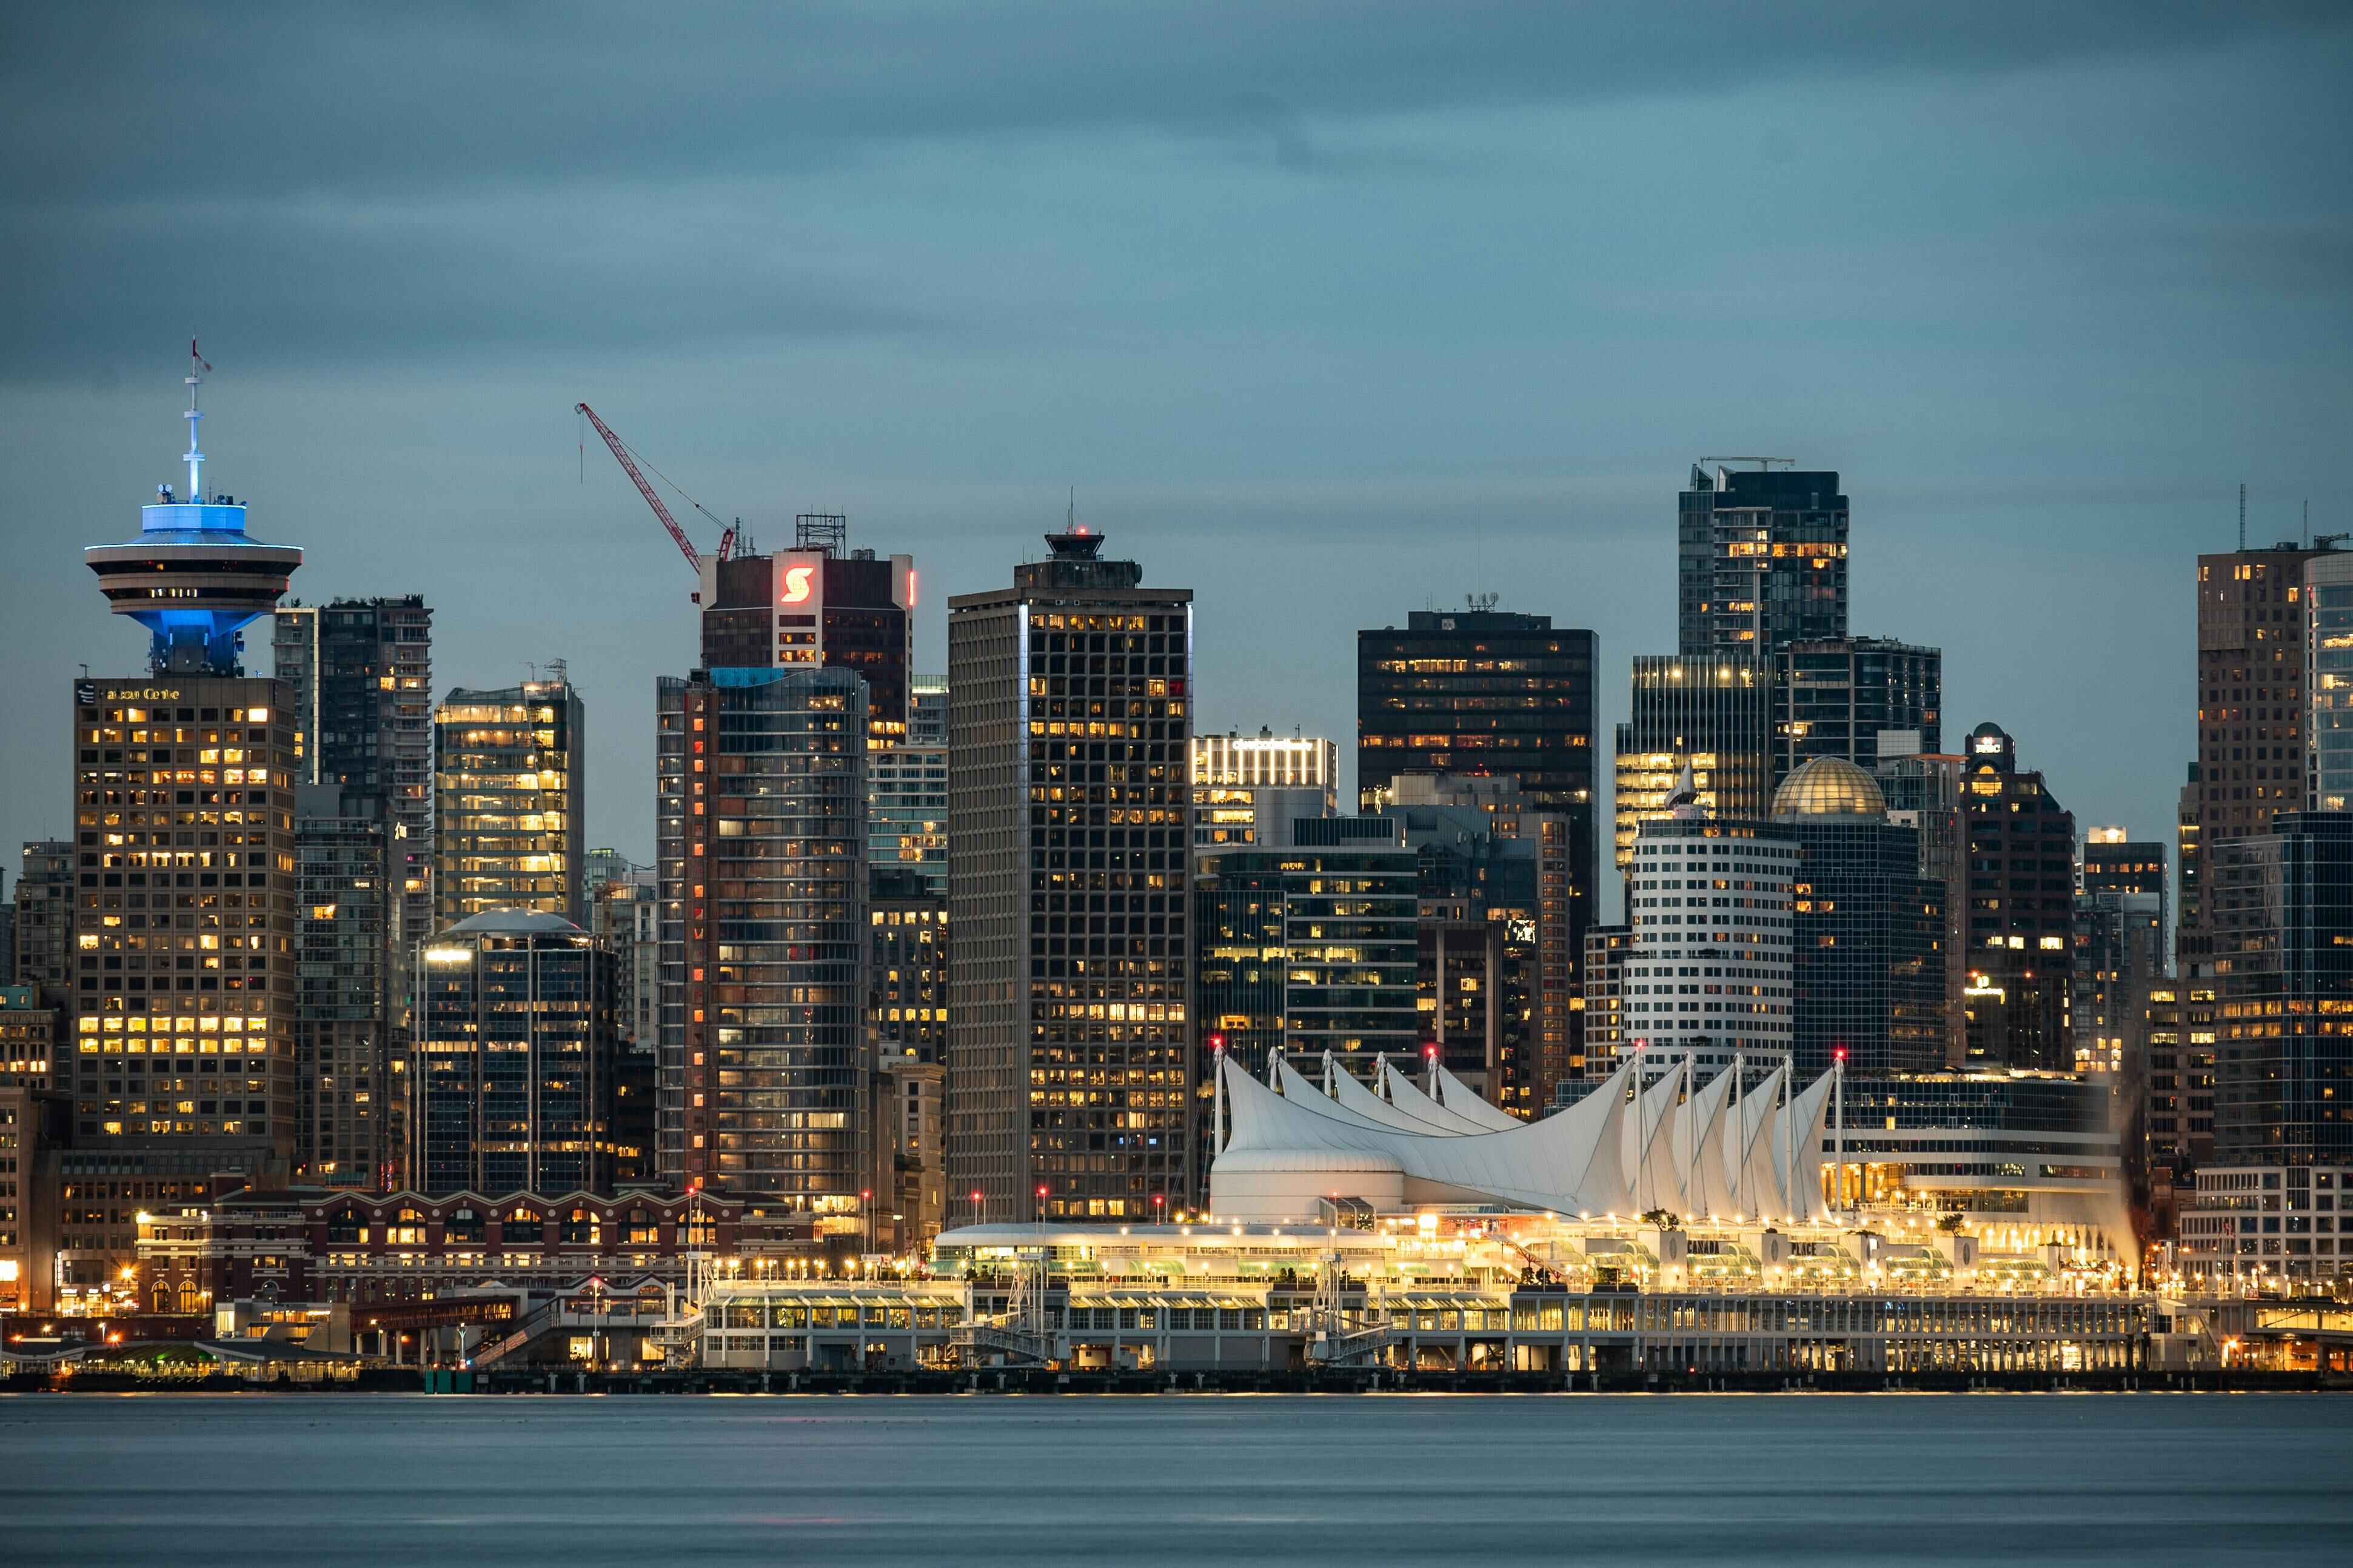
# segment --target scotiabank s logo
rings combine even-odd
[[[810,596],[810,578],[815,569],[810,566],[795,566],[787,569],[785,574],[786,585],[782,602],[788,604],[805,603]]]

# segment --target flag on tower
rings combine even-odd
[[[209,363],[204,360],[197,350],[197,339],[192,335],[191,342],[191,357],[194,366],[204,372],[210,372],[213,368]]]

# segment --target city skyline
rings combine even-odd
[[[881,25],[723,41],[745,92],[596,94],[563,129],[507,123],[479,73],[617,72],[606,31],[362,35],[320,21],[304,58],[347,61],[328,104],[287,61],[292,31],[192,32],[84,93],[79,17],[48,17],[12,62],[11,122],[56,155],[8,173],[25,304],[5,327],[0,412],[35,462],[18,463],[1,719],[20,741],[0,765],[0,842],[66,831],[55,681],[136,655],[87,621],[80,552],[175,469],[177,344],[194,328],[216,361],[206,445],[264,536],[304,542],[303,601],[417,592],[435,611],[434,691],[507,686],[563,658],[591,710],[586,841],[653,858],[653,679],[691,662],[691,580],[569,409],[586,397],[693,493],[777,548],[802,510],[847,511],[856,542],[918,559],[917,668],[944,670],[945,596],[1002,581],[1065,506],[1198,593],[1201,731],[1270,724],[1342,741],[1342,797],[1353,788],[1352,637],[1478,591],[1599,637],[1597,731],[1624,720],[1628,663],[1673,647],[1672,498],[1693,460],[1728,447],[1840,470],[1852,503],[1852,626],[1944,649],[1947,736],[1999,722],[2083,819],[2167,837],[2190,734],[2192,558],[2230,546],[2243,480],[2253,543],[2344,527],[2326,461],[2347,418],[2342,81],[2353,35],[2326,13],[2288,7],[2197,18],[2091,7],[1983,13],[1965,29],[1888,32],[1825,7],[1763,29],[1733,6],[1663,26],[1504,10],[1460,33],[1404,15],[1341,29],[1311,9],[1274,8],[1240,55],[1159,11],[1049,29],[1032,16],[936,25],[1003,69],[943,88],[935,52],[893,53]],[[388,47],[453,83],[441,121],[389,142],[375,129],[412,74],[362,68]],[[117,94],[167,100],[186,79],[207,110],[168,142],[131,133]],[[1691,23],[1739,73],[1690,69]]]

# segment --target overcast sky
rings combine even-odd
[[[943,667],[944,594],[1002,584],[1068,500],[1157,582],[1196,589],[1200,723],[1354,736],[1353,632],[1480,589],[1600,637],[1605,757],[1632,654],[1674,650],[1674,494],[1701,454],[1766,451],[1841,472],[1852,502],[1852,628],[1944,647],[1947,742],[1995,719],[2079,818],[2166,837],[2192,737],[2192,555],[2231,545],[2242,480],[2254,539],[2353,529],[2341,484],[2353,400],[2353,16],[2341,5],[1668,5],[1189,4],[658,7],[21,6],[0,24],[0,434],[8,452],[0,613],[0,842],[66,832],[69,679],[141,670],[142,635],[109,618],[79,551],[131,535],[156,484],[178,479],[185,340],[206,345],[210,481],[250,501],[256,536],[305,547],[301,597],[422,592],[436,610],[436,687],[502,685],[564,657],[589,704],[589,839],[651,858],[651,683],[691,660],[689,573],[593,434],[584,466],[572,405],[584,399],[702,501],[780,543],[801,510],[847,511],[853,543],[918,557],[923,664]]]

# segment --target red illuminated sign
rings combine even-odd
[[[786,585],[782,602],[788,604],[805,603],[811,595],[810,580],[815,568],[811,566],[794,566],[786,569],[785,575]]]

